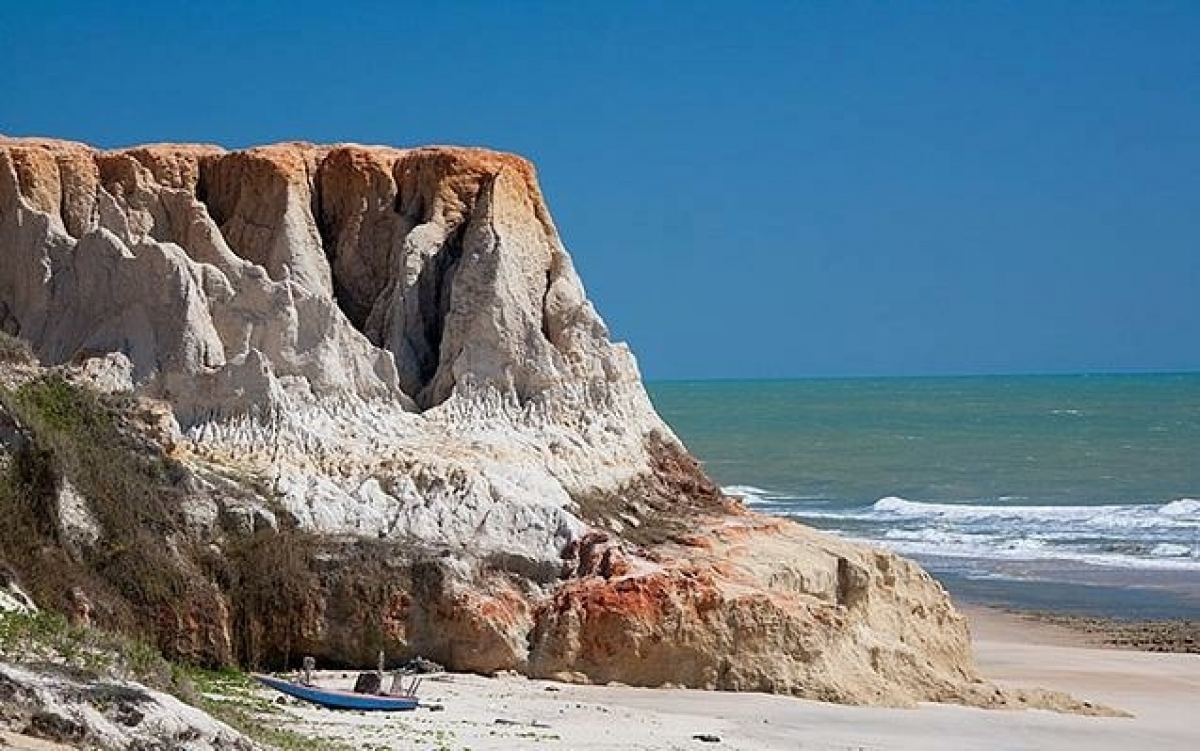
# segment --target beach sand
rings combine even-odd
[[[424,703],[442,707],[388,715],[328,711],[283,700],[287,727],[305,734],[343,741],[356,748],[389,749],[999,749],[1200,749],[1200,655],[1151,653],[1094,646],[1095,635],[991,609],[968,607],[979,664],[986,677],[1002,685],[1052,688],[1130,712],[1131,718],[1080,717],[1036,710],[984,710],[944,705],[925,705],[912,710],[848,707],[762,694],[561,684],[506,675],[491,677],[446,673],[427,679],[419,692]],[[325,673],[322,682],[349,687],[353,674]]]

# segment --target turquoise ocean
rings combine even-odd
[[[651,382],[648,387],[657,409],[719,484],[760,511],[789,517],[837,535],[882,546],[919,561],[960,601],[1131,618],[1200,618],[1200,374],[1156,375],[1020,376],[742,381]]]

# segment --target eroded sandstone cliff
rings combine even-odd
[[[568,679],[784,692],[838,701],[901,704],[925,700],[1004,703],[1017,700],[980,682],[972,662],[966,626],[939,586],[911,562],[749,512],[715,488],[652,409],[628,348],[611,342],[556,232],[528,161],[479,149],[286,144],[233,152],[210,146],[158,145],[106,152],[59,141],[0,138],[0,330],[28,342],[42,366],[58,366],[73,383],[137,398],[122,407],[124,431],[155,447],[170,470],[151,479],[174,500],[158,531],[166,560],[186,573],[176,601],[131,603],[170,653],[201,660],[293,660],[303,652],[342,662],[368,662],[381,646],[398,660],[418,653],[465,671],[511,670]],[[72,465],[51,455],[47,531],[76,563],[104,573],[98,550],[115,539]],[[32,415],[40,369],[10,379],[0,434],[11,465],[42,440]],[[65,545],[64,519],[86,519],[89,531]]]

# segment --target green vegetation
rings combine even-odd
[[[0,388],[0,420],[7,414],[26,436],[0,473],[0,539],[3,562],[21,574],[20,579],[37,603],[66,613],[72,609],[71,590],[81,588],[93,601],[95,615],[105,626],[128,633],[149,633],[138,626],[155,620],[160,608],[173,606],[187,595],[187,580],[182,565],[166,543],[169,533],[182,525],[179,516],[183,470],[154,445],[124,427],[120,412],[130,406],[115,398],[105,398],[52,373],[10,389]],[[65,479],[85,498],[102,534],[100,538],[84,546],[71,546],[59,526],[57,503]]]
[[[230,564],[229,585],[231,598],[235,604],[236,650],[243,664],[255,667],[265,663],[294,663],[295,656],[301,652],[304,636],[303,627],[320,619],[312,593],[320,588],[320,584],[314,571],[315,543],[311,536],[295,531],[262,530],[232,548],[226,557]]]
[[[161,690],[176,691],[175,670],[152,645],[109,632],[73,625],[60,615],[46,612],[38,612],[30,614],[0,611],[0,658],[14,662],[54,662],[96,677],[111,677],[133,680]]]
[[[0,659],[16,663],[53,663],[77,672],[83,678],[99,682],[107,678],[133,680],[156,689],[172,693],[259,742],[286,751],[318,751],[322,749],[338,751],[352,747],[307,738],[270,722],[270,717],[278,715],[283,724],[282,710],[271,702],[254,694],[254,682],[245,674],[233,671],[213,671],[169,663],[150,645],[99,629],[74,626],[60,615],[44,612],[29,614],[0,611]],[[101,704],[120,687],[98,683],[93,701]]]
[[[216,667],[236,659],[248,666],[289,663],[304,648],[302,628],[318,619],[312,593],[319,588],[314,564],[315,544],[310,536],[293,529],[263,529],[216,549],[187,535],[182,509],[187,501],[187,471],[140,432],[131,414],[136,404],[127,398],[99,395],[52,372],[12,388],[0,387],[0,429],[8,420],[20,437],[7,462],[0,461],[0,567],[9,568],[41,608],[74,613],[76,591],[86,593],[96,625],[134,635],[154,634],[166,656]],[[96,540],[69,540],[60,526],[59,502],[67,482],[83,497],[101,535]],[[208,637],[227,629],[222,601],[230,607],[237,642],[229,646]]]
[[[190,688],[190,694],[186,700],[258,742],[287,751],[347,751],[355,747],[326,740],[310,739],[271,722],[269,718],[277,717],[280,724],[285,720],[282,710],[275,704],[254,694],[256,684],[247,674],[234,671],[215,671],[191,668],[184,670],[184,676]]]
[[[11,364],[23,364],[35,362],[32,350],[25,341],[4,332],[0,330],[0,363]]]
[[[16,580],[43,610],[35,615],[0,613],[0,660],[57,664],[101,685],[106,678],[131,679],[178,696],[260,742],[277,748],[306,750],[352,748],[309,739],[286,728],[288,721],[282,707],[264,699],[245,674],[204,670],[191,663],[214,667],[230,664],[235,656],[245,665],[293,663],[312,648],[308,628],[330,614],[319,612],[322,565],[316,538],[288,526],[226,537],[216,546],[189,533],[182,509],[188,501],[189,472],[168,456],[142,429],[132,399],[100,395],[52,371],[14,386],[11,378],[0,387],[0,581]],[[380,577],[362,576],[341,581],[344,602],[384,603],[389,593],[376,584]],[[65,525],[63,500],[74,491],[94,523],[95,535],[74,533]],[[363,654],[374,655],[384,637],[363,623]],[[382,567],[394,557],[372,546],[359,551],[363,560]],[[244,478],[233,478],[223,493],[259,498]],[[219,635],[233,632],[235,644],[223,644]],[[348,619],[363,618],[356,608],[341,615]],[[79,616],[90,607],[90,628]],[[99,694],[94,699],[100,704],[114,697]],[[57,613],[72,613],[73,621]]]

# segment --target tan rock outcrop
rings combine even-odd
[[[654,570],[584,577],[563,585],[543,606],[533,638],[531,672],[546,677],[575,670],[599,681],[617,680],[642,685],[669,683],[723,690],[793,692],[839,702],[903,704],[915,697],[952,698],[975,678],[960,646],[968,637],[965,620],[955,613],[939,587],[912,562],[836,540],[791,523],[750,514],[735,514],[701,524],[689,539],[657,548]],[[895,674],[896,680],[879,682],[879,673]],[[912,627],[919,622],[927,631],[920,634]]]
[[[73,364],[76,379],[167,403],[171,416],[151,411],[145,432],[188,472],[185,528],[170,539],[183,571],[215,570],[196,550],[226,556],[234,570],[212,574],[226,600],[159,616],[160,642],[193,656],[237,642],[267,660],[308,652],[333,660],[368,662],[382,645],[395,657],[423,654],[453,668],[737,690],[767,690],[846,702],[903,704],[929,699],[994,704],[996,695],[975,676],[965,624],[937,584],[911,562],[748,512],[720,493],[654,412],[627,347],[610,342],[549,216],[529,162],[480,149],[281,145],[231,152],[208,146],[157,145],[106,153],[54,140],[0,139],[0,330],[29,341],[44,365]],[[78,492],[57,501],[77,548],[104,539],[103,520],[85,517]],[[314,545],[276,558],[272,546]],[[277,599],[287,618],[268,612]]]

